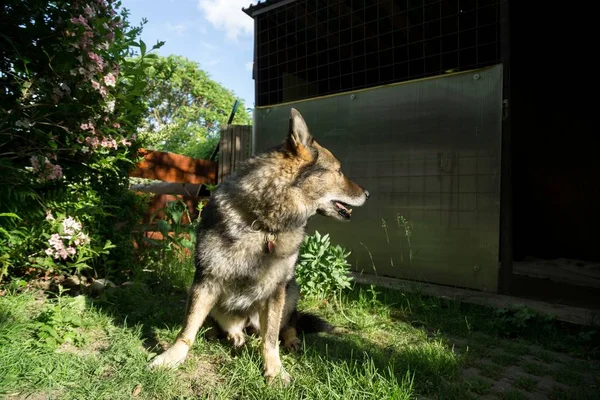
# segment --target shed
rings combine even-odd
[[[315,217],[308,228],[330,233],[334,241],[352,250],[353,270],[369,274],[594,307],[600,306],[600,252],[596,250],[600,217],[600,189],[593,134],[591,103],[578,94],[571,77],[579,71],[571,56],[591,59],[584,39],[592,29],[580,11],[505,0],[265,0],[242,10],[254,19],[254,64],[255,96],[253,152],[261,151],[281,141],[285,133],[290,106],[301,111],[315,137],[341,160],[345,173],[373,193],[368,205],[354,213],[349,225]],[[561,57],[556,57],[556,43],[561,43]]]

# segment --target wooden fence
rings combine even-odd
[[[242,161],[250,157],[252,153],[252,142],[251,138],[252,132],[252,127],[244,125],[230,125],[222,128],[221,131],[219,150],[218,175],[218,183],[235,171],[238,164]]]
[[[207,200],[210,194],[205,185],[215,185],[220,183],[235,170],[239,163],[252,155],[251,142],[252,127],[243,125],[225,125],[221,127],[218,157],[218,161],[196,159],[178,154],[144,149],[140,150],[143,158],[129,176],[150,179],[158,182],[147,184],[132,185],[131,190],[138,192],[152,194],[148,211],[141,223],[148,224],[152,215],[156,214],[156,218],[164,219],[165,215],[161,211],[170,201],[183,200],[186,204],[191,217],[195,219],[198,215],[198,204]],[[155,239],[161,239],[161,235],[151,227],[145,231],[145,236]],[[186,218],[181,222],[188,223]]]

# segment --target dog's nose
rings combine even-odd
[[[370,194],[368,190],[364,190],[365,195],[368,200],[370,198]]]

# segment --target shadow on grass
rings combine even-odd
[[[429,338],[420,331],[416,338],[414,331],[407,334],[414,337],[396,341],[394,335],[403,335],[402,330],[392,329],[392,332],[382,332],[382,337],[378,338],[378,331],[371,332],[370,337],[363,334],[360,326],[348,326],[340,332],[332,333],[309,334],[303,337],[305,344],[305,350],[299,354],[290,355],[292,362],[301,364],[303,370],[311,370],[316,363],[321,363],[325,360],[333,365],[357,371],[370,363],[378,372],[393,377],[399,382],[406,382],[407,374],[414,375],[414,389],[421,393],[436,392],[459,374],[461,356],[457,354],[439,338]],[[167,337],[172,338],[179,330],[183,321],[186,296],[185,292],[171,293],[160,290],[154,291],[145,286],[112,290],[93,302],[101,311],[110,315],[116,323],[129,327],[140,325],[146,351],[157,353],[164,351],[161,344],[169,345]],[[258,347],[245,346],[251,359],[260,360]],[[353,307],[353,301],[359,301],[352,292],[344,302],[347,308]],[[368,305],[360,304],[361,313],[368,313]],[[379,304],[380,308],[394,305]]]
[[[404,382],[408,374],[414,377],[413,386],[415,392],[437,398],[469,398],[470,392],[461,382],[460,371],[464,364],[464,352],[455,350],[453,346],[458,340],[469,341],[471,337],[476,337],[479,347],[493,347],[496,340],[516,336],[560,350],[567,347],[589,353],[590,349],[597,349],[597,342],[585,342],[581,337],[581,330],[566,331],[561,325],[535,320],[522,326],[502,314],[481,306],[472,306],[445,299],[404,293],[388,289],[378,288],[374,291],[365,285],[356,285],[354,291],[347,293],[342,300],[344,312],[350,315],[345,319],[340,317],[338,308],[329,305],[315,311],[343,330],[333,334],[309,334],[304,337],[305,349],[301,354],[286,356],[300,375],[308,370],[313,376],[318,368],[344,368],[354,372],[370,364],[379,372],[393,377],[399,382]],[[186,292],[171,292],[141,285],[109,291],[93,302],[96,308],[111,316],[116,323],[127,327],[140,326],[146,351],[160,353],[179,330],[184,317]],[[245,346],[249,359],[261,363],[258,347]],[[231,373],[235,367],[225,366],[225,374]],[[356,374],[365,377],[364,369]]]

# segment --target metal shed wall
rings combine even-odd
[[[273,106],[259,107],[255,110],[255,151],[259,152],[281,142],[287,133],[290,107],[295,107],[302,113],[317,141],[332,151],[340,160],[346,175],[369,190],[373,195],[365,207],[354,210],[352,222],[342,223],[317,216],[309,222],[309,231],[329,232],[334,242],[352,250],[351,262],[355,271],[495,292],[498,288],[498,274],[503,66],[499,64],[487,68]],[[406,235],[406,225],[401,225],[400,216],[410,223],[410,236]]]

